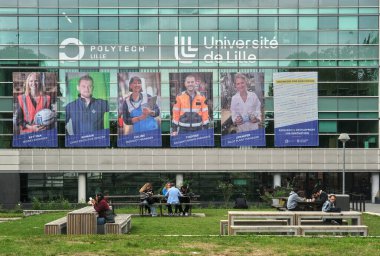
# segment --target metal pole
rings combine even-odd
[[[342,181],[342,194],[345,194],[345,141],[343,141],[343,166]]]

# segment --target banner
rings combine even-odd
[[[56,119],[57,101],[57,73],[35,72],[15,72],[13,75],[13,107],[14,111],[13,126],[13,147],[58,147],[57,136],[57,123]]]
[[[221,95],[221,116],[222,132],[221,143],[222,147],[256,146],[265,146],[266,144],[265,138],[264,113],[264,73],[221,73],[220,79],[222,88]]]
[[[160,73],[136,73],[131,72],[127,73],[118,73],[118,139],[117,143],[118,147],[161,147],[162,145],[161,133],[160,102],[161,94]]]
[[[110,81],[109,77],[109,73],[94,72],[82,73],[66,73],[66,101],[65,110],[66,116],[65,121],[66,134],[65,143],[66,147],[106,147],[110,145],[110,140],[109,136],[110,132],[109,127],[109,85]]]
[[[212,72],[205,72],[203,73],[169,73],[170,85],[171,127],[171,147],[210,147],[214,146],[213,110],[212,93]]]
[[[319,146],[318,135],[318,74],[315,72],[285,72],[283,73],[273,73],[274,93],[275,141],[275,146],[279,147],[298,146]]]

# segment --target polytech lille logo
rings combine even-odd
[[[78,48],[77,55],[72,57],[68,56],[65,52],[63,52],[60,50],[59,54],[59,58],[62,63],[65,61],[77,61],[83,58],[85,52],[85,48],[83,44],[79,39],[75,38],[68,38],[64,40],[63,40],[60,45],[59,48],[61,49],[65,49],[67,47],[65,46],[76,45]],[[71,51],[74,49],[70,49]]]
[[[175,45],[174,49],[175,57],[181,63],[192,63],[192,59],[196,57],[196,52],[198,52],[198,48],[193,48],[191,42],[191,37],[189,36],[187,37],[187,45],[185,41],[186,39],[184,36],[181,36],[181,41],[179,45],[179,39],[177,35],[174,39],[175,39]],[[179,49],[180,47],[180,51]]]

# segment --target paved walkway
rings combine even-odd
[[[376,215],[380,216],[380,204],[365,203],[367,204],[365,204],[366,212],[367,213],[372,213]]]

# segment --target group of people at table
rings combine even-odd
[[[167,202],[168,215],[173,217],[173,205],[174,207],[174,214],[181,216],[188,216],[190,207],[190,190],[188,185],[182,185],[179,190],[173,183],[167,183],[163,189],[160,197],[153,197],[153,188],[151,183],[145,183],[139,191],[140,193],[140,200],[141,202],[152,216],[157,216],[157,213],[155,204],[160,198]],[[110,206],[106,197],[101,192],[97,192],[95,198],[90,197],[88,204],[93,205],[94,209],[98,213],[97,224],[102,225],[107,222],[107,215],[109,210],[111,210]],[[184,210],[181,204],[185,204]]]
[[[328,195],[323,189],[319,188],[314,188],[311,199],[307,199],[298,195],[298,189],[294,188],[290,193],[287,202],[287,210],[291,211],[295,211],[316,210],[326,212],[339,212],[342,210],[336,207],[335,203],[336,201],[336,195],[332,194]],[[338,220],[325,220],[326,222],[330,222],[333,224],[342,224],[341,220],[337,219]],[[310,203],[310,205],[306,205],[305,207],[301,207],[300,204],[305,203],[303,202]],[[310,206],[312,203],[313,207]]]
[[[187,216],[189,215],[189,211],[190,207],[188,203],[190,203],[190,188],[186,185],[182,185],[179,190],[173,183],[168,182],[162,190],[161,197],[153,197],[153,188],[151,183],[147,183],[139,190],[140,194],[140,199],[142,203],[153,217],[157,215],[155,203],[159,201],[166,202],[167,207],[169,216],[173,216],[173,205],[174,207],[174,215]],[[185,204],[185,208],[183,209],[181,204]]]

